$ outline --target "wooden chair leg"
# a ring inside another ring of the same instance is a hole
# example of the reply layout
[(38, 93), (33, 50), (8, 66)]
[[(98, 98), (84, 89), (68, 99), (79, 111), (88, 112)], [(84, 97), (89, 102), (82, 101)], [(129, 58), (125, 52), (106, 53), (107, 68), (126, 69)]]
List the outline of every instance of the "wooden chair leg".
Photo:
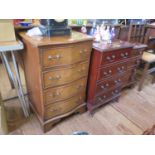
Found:
[(153, 75), (152, 84), (154, 84), (155, 82), (155, 74)]
[(150, 64), (148, 63), (146, 63), (143, 71), (142, 76), (139, 83), (138, 90), (139, 91), (143, 90), (142, 89), (143, 84), (146, 77), (148, 73), (148, 71)]

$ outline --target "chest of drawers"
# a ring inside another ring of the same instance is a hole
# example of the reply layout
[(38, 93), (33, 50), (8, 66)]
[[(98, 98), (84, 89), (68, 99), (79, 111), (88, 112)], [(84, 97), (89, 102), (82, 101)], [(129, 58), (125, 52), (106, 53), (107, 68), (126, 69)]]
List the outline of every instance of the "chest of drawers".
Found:
[(87, 104), (88, 110), (92, 113), (94, 109), (113, 100), (118, 100), (119, 97), (122, 89), (125, 87), (132, 85), (135, 81), (135, 77), (136, 69), (139, 64), (142, 53), (145, 48), (144, 47), (136, 46), (130, 43), (121, 41), (117, 41), (110, 44), (98, 43), (94, 43), (93, 46), (93, 50), (91, 60), (91, 65), (89, 75), (89, 77), (87, 95)]
[(26, 36), (26, 34), (22, 32), (20, 35), (25, 45), (25, 52), (23, 52), (23, 57), (25, 69), (25, 74), (28, 92), (28, 95), (32, 108), (37, 115), (45, 132), (52, 128), (53, 124), (57, 122), (63, 118), (68, 116), (76, 112), (81, 112), (85, 110), (86, 106), (85, 99), (86, 95), (86, 88), (89, 66), (90, 57), (92, 48), (92, 38), (86, 35), (82, 34), (78, 32), (72, 32), (72, 36), (54, 37), (50, 38), (46, 37), (30, 37)]

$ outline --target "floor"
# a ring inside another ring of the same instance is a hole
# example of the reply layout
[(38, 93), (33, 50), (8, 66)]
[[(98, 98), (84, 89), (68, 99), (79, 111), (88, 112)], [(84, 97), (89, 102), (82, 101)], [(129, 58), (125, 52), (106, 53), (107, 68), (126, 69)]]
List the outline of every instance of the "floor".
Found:
[[(77, 114), (67, 118), (61, 122), (56, 125), (48, 132), (45, 134), (56, 135), (71, 135), (75, 131), (85, 131), (89, 133), (95, 135), (117, 135), (124, 134), (128, 135), (135, 134), (142, 134), (144, 130), (151, 127), (155, 122), (155, 92), (154, 94), (155, 88), (155, 83), (153, 86), (151, 83), (151, 75), (145, 80), (145, 85), (142, 91), (140, 92), (137, 91), (137, 85), (133, 88), (123, 90), (122, 94), (118, 102), (114, 102), (101, 107), (95, 113), (93, 117), (86, 112), (82, 114)], [(9, 112), (12, 107), (17, 110), (15, 111), (9, 116), (11, 120), (12, 118), (12, 122), (16, 122), (16, 124), (11, 123), (13, 131), (8, 134), (15, 135), (40, 134), (44, 134), (41, 129), (40, 125), (35, 115), (31, 114), (30, 118), (26, 120), (22, 114), (20, 106), (18, 99), (15, 98), (5, 102), (5, 104)], [(6, 99), (11, 96), (12, 97), (16, 95), (15, 91), (12, 91), (9, 84), (6, 74), (5, 70), (3, 68), (0, 64), (0, 90), (2, 94), (3, 99)], [(20, 67), (23, 85), (25, 85), (24, 79), (23, 72)], [(0, 128), (0, 134), (3, 134), (2, 130)]]

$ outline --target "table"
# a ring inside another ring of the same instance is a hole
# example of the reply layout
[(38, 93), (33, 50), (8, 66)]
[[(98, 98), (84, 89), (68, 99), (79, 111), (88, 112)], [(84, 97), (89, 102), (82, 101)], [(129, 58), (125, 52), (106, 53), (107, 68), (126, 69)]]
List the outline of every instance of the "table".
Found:
[[(24, 113), (25, 117), (28, 117), (30, 113), (29, 106), (28, 102), (25, 99), (22, 86), (20, 78), (19, 73), (17, 66), (16, 59), (14, 53), (15, 51), (23, 49), (23, 43), (20, 41), (11, 41), (9, 42), (0, 42), (0, 56), (2, 60), (2, 62), (8, 74), (8, 75), (12, 81), (15, 88), (17, 92), (22, 108), (22, 109)], [(12, 57), (14, 72), (10, 65), (6, 55), (7, 52), (10, 52), (11, 54), (11, 59)]]

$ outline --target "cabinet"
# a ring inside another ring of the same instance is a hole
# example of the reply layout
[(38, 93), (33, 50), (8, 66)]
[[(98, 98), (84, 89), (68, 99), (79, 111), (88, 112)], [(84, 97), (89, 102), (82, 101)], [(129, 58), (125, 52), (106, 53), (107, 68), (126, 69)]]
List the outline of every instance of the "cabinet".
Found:
[(116, 41), (111, 44), (97, 43), (93, 43), (93, 50), (91, 60), (91, 64), (90, 68), (88, 85), (87, 98), (87, 104), (88, 110), (92, 113), (94, 109), (95, 109), (100, 106), (109, 102), (109, 101), (118, 100), (119, 97), (122, 89), (125, 87), (132, 85), (135, 81), (136, 68), (139, 65), (141, 56), (145, 47), (139, 45), (139, 46), (126, 42), (122, 41)]
[(25, 74), (28, 92), (28, 95), (32, 108), (37, 115), (43, 128), (45, 132), (51, 129), (54, 124), (63, 118), (68, 116), (76, 112), (81, 112), (85, 110), (86, 106), (85, 99), (86, 95), (86, 88), (89, 66), (90, 57), (92, 49), (92, 39), (91, 37), (78, 32), (72, 32), (71, 36), (50, 37), (43, 37), (39, 36), (31, 37), (27, 36), (24, 32), (21, 32), (20, 35), (25, 46), (25, 50), (23, 53), (23, 57), (25, 70)]

